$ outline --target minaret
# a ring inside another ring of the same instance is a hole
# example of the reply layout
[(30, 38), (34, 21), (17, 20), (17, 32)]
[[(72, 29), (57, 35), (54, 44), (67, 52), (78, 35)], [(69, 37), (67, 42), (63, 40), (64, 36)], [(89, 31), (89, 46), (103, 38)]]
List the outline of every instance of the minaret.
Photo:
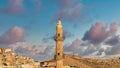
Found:
[(55, 39), (56, 43), (56, 68), (63, 68), (63, 40), (64, 42), (63, 34), (63, 30), (61, 20), (58, 20), (58, 22), (56, 28), (56, 35)]

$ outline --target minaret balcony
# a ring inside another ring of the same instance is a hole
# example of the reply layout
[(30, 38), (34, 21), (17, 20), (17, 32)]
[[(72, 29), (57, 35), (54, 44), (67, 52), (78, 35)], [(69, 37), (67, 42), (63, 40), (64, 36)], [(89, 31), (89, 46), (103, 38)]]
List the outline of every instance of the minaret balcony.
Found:
[(64, 38), (62, 37), (55, 37), (55, 39), (53, 40), (58, 41), (64, 41)]

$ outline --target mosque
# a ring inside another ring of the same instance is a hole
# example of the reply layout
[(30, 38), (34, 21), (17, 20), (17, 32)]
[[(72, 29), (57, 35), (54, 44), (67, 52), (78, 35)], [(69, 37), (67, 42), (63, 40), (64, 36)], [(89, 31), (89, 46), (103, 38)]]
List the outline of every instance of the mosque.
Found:
[(59, 18), (56, 28), (56, 34), (55, 38), (56, 46), (56, 52), (55, 56), (52, 60), (48, 61), (40, 62), (40, 66), (43, 68), (78, 68), (82, 67), (87, 68), (92, 68), (88, 66), (87, 65), (82, 63), (79, 61), (77, 60), (82, 58), (78, 56), (73, 56), (68, 54), (64, 54), (63, 51), (63, 45), (64, 39), (63, 32), (63, 28), (61, 20)]
[(55, 43), (56, 41), (56, 53), (53, 59), (52, 59), (48, 61), (41, 62), (35, 61), (32, 59), (28, 57), (23, 57), (16, 54), (15, 54), (13, 50), (8, 48), (0, 48), (0, 68), (120, 68), (120, 60), (119, 58), (113, 59), (103, 59), (105, 60), (100, 59), (84, 58), (84, 57), (67, 54), (64, 54), (63, 51), (63, 41), (64, 43), (63, 29), (61, 20), (58, 20), (58, 22), (56, 28)]
[(75, 56), (68, 54), (64, 54), (63, 51), (63, 44), (64, 40), (63, 33), (63, 28), (61, 20), (58, 20), (58, 22), (56, 28), (56, 34), (55, 38), (56, 46), (56, 53), (54, 58), (48, 61), (40, 62), (40, 67), (43, 68), (120, 68), (120, 60), (116, 59), (111, 59), (107, 60), (109, 59), (106, 60), (98, 59), (84, 58), (80, 56), (77, 56), (73, 55)]
[(65, 56), (63, 52), (63, 44), (64, 40), (63, 33), (63, 29), (61, 20), (59, 18), (56, 28), (56, 34), (55, 38), (56, 44), (56, 54), (53, 60), (42, 62), (40, 63), (42, 67), (47, 67), (52, 68), (50, 67), (55, 68), (69, 68), (69, 65), (65, 64), (64, 65), (64, 60)]

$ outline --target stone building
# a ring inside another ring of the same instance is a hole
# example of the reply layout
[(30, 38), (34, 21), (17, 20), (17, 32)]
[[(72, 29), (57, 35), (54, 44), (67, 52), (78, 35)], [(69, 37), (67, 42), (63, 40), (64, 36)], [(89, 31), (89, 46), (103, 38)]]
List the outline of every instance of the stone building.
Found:
[(8, 48), (0, 48), (0, 68), (40, 68), (40, 63), (38, 62), (36, 62), (32, 59), (28, 57), (23, 57), (18, 55), (14, 53), (12, 49)]
[(64, 62), (63, 46), (64, 38), (63, 33), (63, 29), (61, 20), (58, 20), (58, 22), (56, 28), (56, 34), (55, 38), (56, 46), (56, 54), (54, 58), (53, 59), (53, 60), (41, 62), (40, 65), (41, 63), (41, 67), (42, 67), (45, 68), (43, 67), (48, 68), (70, 68), (70, 66), (69, 65), (65, 65)]
[(61, 20), (58, 20), (58, 22), (56, 28), (56, 34), (55, 38), (56, 46), (56, 53), (54, 58), (48, 61), (40, 62), (40, 64), (41, 68), (120, 68), (120, 59), (111, 59), (107, 60), (109, 59), (104, 60), (100, 59), (84, 58), (80, 56), (77, 56), (68, 54), (64, 54), (63, 51), (63, 41), (64, 43), (63, 30)]
[(36, 62), (32, 59), (28, 57), (23, 57), (16, 54), (15, 54), (13, 50), (9, 48), (0, 48), (0, 68), (120, 68), (120, 61), (119, 57), (118, 59), (105, 59), (107, 60), (98, 59), (84, 58), (80, 56), (77, 56), (68, 54), (64, 54), (63, 51), (63, 41), (64, 43), (63, 29), (61, 20), (58, 20), (58, 22), (56, 28), (56, 34), (55, 38), (56, 46), (56, 53), (54, 58), (48, 61), (40, 62)]

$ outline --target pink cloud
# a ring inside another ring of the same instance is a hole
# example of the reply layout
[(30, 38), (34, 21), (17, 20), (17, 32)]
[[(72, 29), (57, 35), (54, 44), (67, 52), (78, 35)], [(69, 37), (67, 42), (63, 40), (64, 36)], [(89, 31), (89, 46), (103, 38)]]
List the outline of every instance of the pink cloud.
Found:
[[(80, 0), (57, 0), (53, 3), (55, 3), (59, 9), (58, 11), (54, 16), (52, 20), (53, 21), (58, 19), (59, 18), (63, 19), (62, 20), (68, 21), (71, 20), (69, 21), (77, 20), (79, 18), (80, 20), (80, 14), (81, 16), (80, 11), (82, 8), (83, 7), (81, 3), (80, 4)], [(55, 0), (51, 0), (53, 1)]]
[[(53, 2), (52, 3), (56, 5), (58, 9), (57, 11), (54, 15), (52, 19), (52, 22), (56, 21), (58, 18), (62, 18), (60, 19), (63, 20), (66, 22), (70, 23), (74, 26), (76, 27), (79, 23), (84, 23), (89, 22), (89, 23), (93, 21), (93, 17), (90, 16), (90, 14), (91, 10), (95, 8), (97, 5), (96, 4), (92, 4), (86, 7), (86, 5), (85, 7), (81, 0), (49, 0)], [(94, 20), (96, 18), (98, 18), (94, 16)], [(85, 12), (82, 12), (83, 11)]]
[(9, 0), (9, 2), (8, 6), (5, 10), (5, 12), (13, 14), (19, 13), (23, 13), (25, 10), (25, 8), (23, 2), (25, 0)]
[[(29, 13), (27, 12), (31, 13), (30, 10), (26, 5), (27, 4), (23, 2), (26, 0), (8, 0), (8, 4), (6, 6), (8, 7), (1, 9), (0, 10), (2, 12), (8, 14), (16, 14), (14, 15), (18, 14), (16, 15), (27, 13), (25, 12)], [(35, 8), (31, 11), (33, 11), (33, 14), (35, 14), (39, 12), (41, 8), (41, 0), (29, 0), (27, 1), (32, 3), (30, 4)]]
[(15, 52), (16, 54), (29, 57), (34, 59), (35, 60), (40, 61), (48, 59), (52, 59), (51, 58), (54, 53), (55, 48), (54, 50), (53, 48), (55, 47), (51, 46), (49, 46), (43, 45), (45, 46), (41, 45), (43, 46), (39, 45), (40, 46), (32, 45), (30, 44), (25, 42), (24, 39), (24, 29), (23, 29), (19, 27), (14, 27), (10, 29), (2, 35), (0, 37), (0, 47), (7, 48), (12, 48)]
[(13, 27), (15, 28), (12, 28), (5, 33), (1, 36), (0, 37), (0, 43), (3, 44), (11, 44), (25, 40), (24, 39), (24, 30), (22, 28), (18, 27)]
[(75, 39), (69, 46), (65, 46), (64, 49), (66, 51), (76, 51), (76, 52), (80, 51), (79, 48), (80, 50), (79, 46), (80, 48), (81, 43), (80, 39)]
[(61, 9), (68, 8), (74, 3), (75, 3), (79, 0), (73, 0), (75, 1), (71, 0), (50, 0), (53, 2)]
[(97, 44), (100, 43), (109, 37), (114, 36), (116, 34), (118, 27), (117, 23), (115, 22), (110, 24), (110, 26), (107, 26), (105, 25), (101, 22), (97, 22), (95, 25), (90, 28), (90, 30), (88, 30), (85, 34), (83, 38), (83, 40), (89, 40), (93, 43)]

